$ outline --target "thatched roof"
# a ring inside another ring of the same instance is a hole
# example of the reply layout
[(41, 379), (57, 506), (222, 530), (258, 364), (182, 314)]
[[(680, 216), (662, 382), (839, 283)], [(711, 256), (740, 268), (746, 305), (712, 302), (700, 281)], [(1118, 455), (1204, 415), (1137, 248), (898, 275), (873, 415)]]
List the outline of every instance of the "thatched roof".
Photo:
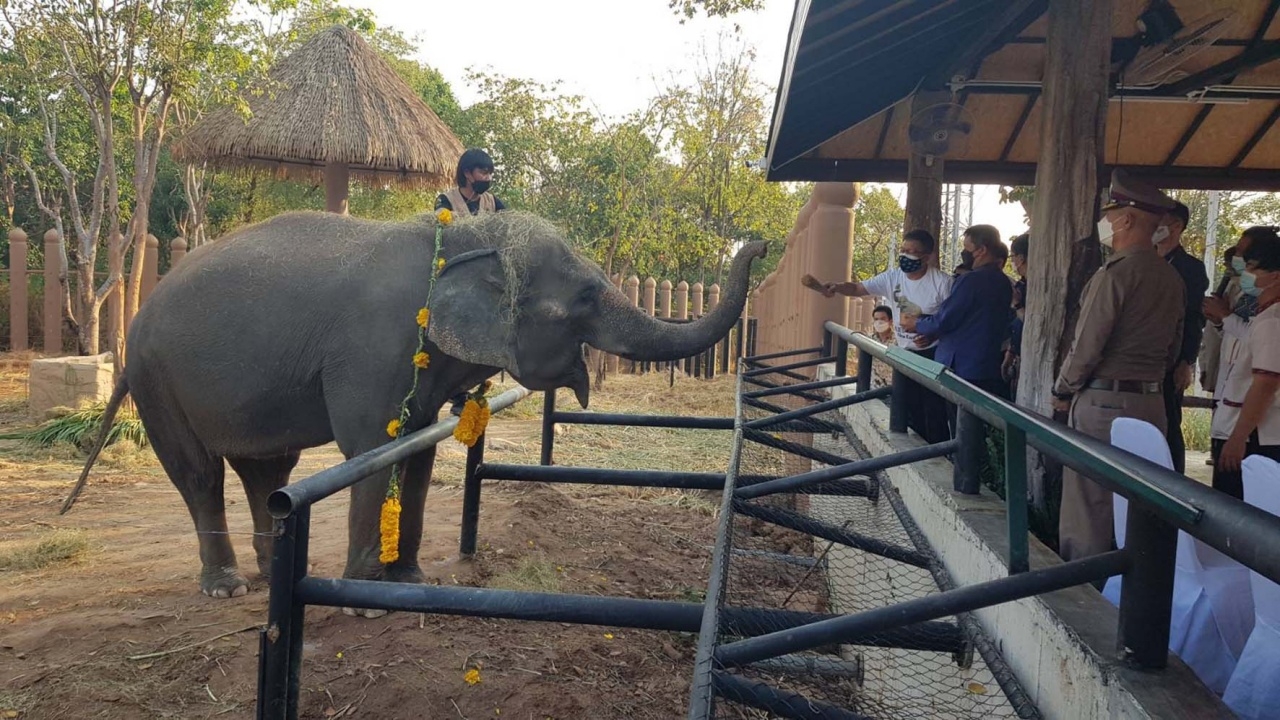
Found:
[(250, 99), (251, 116), (247, 121), (232, 108), (221, 108), (206, 115), (174, 147), (174, 157), (181, 161), (205, 160), (222, 168), (261, 167), (294, 177), (319, 179), (326, 163), (346, 163), (353, 177), (439, 187), (451, 183), (463, 146), (450, 129), (361, 37), (345, 26), (335, 26), (320, 33), (272, 68), (264, 93)]

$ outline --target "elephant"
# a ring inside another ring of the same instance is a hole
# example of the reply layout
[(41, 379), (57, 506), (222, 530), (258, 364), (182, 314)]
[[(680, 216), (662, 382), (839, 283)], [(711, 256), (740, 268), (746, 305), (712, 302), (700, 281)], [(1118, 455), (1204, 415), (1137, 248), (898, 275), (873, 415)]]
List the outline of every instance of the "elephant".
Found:
[[(250, 589), (229, 542), (224, 504), (224, 459), (240, 477), (252, 515), (258, 569), (265, 578), (270, 568), (272, 520), (266, 507), (269, 494), (286, 485), (302, 450), (334, 442), (348, 460), (390, 441), (386, 427), (413, 385), (418, 310), (426, 305), (432, 272), (438, 273), (431, 297), (426, 349), (430, 361), (409, 404), (408, 433), (432, 424), (447, 398), (504, 370), (531, 391), (571, 387), (583, 409), (589, 405), (589, 377), (584, 359), (585, 345), (632, 360), (676, 360), (701, 352), (729, 332), (744, 308), (752, 261), (767, 254), (765, 242), (747, 243), (734, 257), (721, 304), (702, 318), (687, 324), (665, 323), (632, 306), (597, 265), (576, 252), (552, 223), (528, 212), (506, 211), (445, 223), (428, 213), (402, 222), (379, 222), (320, 212), (289, 212), (240, 229), (195, 250), (162, 279), (136, 315), (128, 331), (126, 363), (107, 406), (102, 433), (79, 478), (84, 485), (122, 400), (130, 395), (161, 466), (183, 498), (198, 531), (201, 591), (217, 599), (244, 595)], [(379, 513), (392, 471), (373, 474), (351, 487), (346, 578), (422, 582), (418, 558), (426, 494), (435, 456), (434, 448), (407, 460), (403, 468), (398, 561), (380, 563)]]

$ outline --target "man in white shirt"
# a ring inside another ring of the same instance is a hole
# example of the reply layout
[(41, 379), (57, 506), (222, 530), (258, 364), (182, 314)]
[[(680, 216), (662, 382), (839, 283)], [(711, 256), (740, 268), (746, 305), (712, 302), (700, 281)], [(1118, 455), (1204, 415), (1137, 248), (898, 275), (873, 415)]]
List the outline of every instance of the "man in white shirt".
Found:
[[(895, 334), (898, 345), (930, 359), (934, 357), (937, 339), (906, 331), (901, 324), (902, 315), (931, 315), (936, 313), (951, 292), (954, 278), (931, 263), (937, 242), (927, 230), (917, 229), (904, 233), (897, 265), (865, 281), (851, 280), (847, 282), (827, 283), (824, 287), (824, 295), (870, 296), (886, 298), (892, 311)], [(949, 440), (950, 435), (946, 420), (946, 405), (942, 398), (908, 380), (909, 426), (928, 442), (933, 443)]]
[[(1276, 397), (1280, 386), (1280, 306), (1271, 302), (1258, 302), (1256, 315), (1250, 320), (1246, 339), (1234, 345), (1230, 357), (1224, 358), (1226, 378), (1213, 421), (1211, 434), (1217, 455), (1213, 483), (1215, 488), (1241, 499), (1243, 490), (1239, 465), (1245, 456), (1258, 454), (1280, 461), (1280, 400)], [(1256, 299), (1270, 288), (1280, 285), (1280, 236), (1272, 232), (1257, 234), (1242, 255), (1246, 265), (1240, 279), (1241, 291)]]

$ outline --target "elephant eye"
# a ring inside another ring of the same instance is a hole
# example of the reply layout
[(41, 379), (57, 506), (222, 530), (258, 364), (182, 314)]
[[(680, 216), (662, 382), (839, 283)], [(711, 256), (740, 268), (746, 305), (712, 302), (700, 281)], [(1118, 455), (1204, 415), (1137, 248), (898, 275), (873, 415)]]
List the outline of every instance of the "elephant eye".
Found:
[(572, 310), (574, 314), (589, 313), (594, 312), (598, 295), (597, 291), (591, 288), (586, 288), (579, 292), (573, 301)]

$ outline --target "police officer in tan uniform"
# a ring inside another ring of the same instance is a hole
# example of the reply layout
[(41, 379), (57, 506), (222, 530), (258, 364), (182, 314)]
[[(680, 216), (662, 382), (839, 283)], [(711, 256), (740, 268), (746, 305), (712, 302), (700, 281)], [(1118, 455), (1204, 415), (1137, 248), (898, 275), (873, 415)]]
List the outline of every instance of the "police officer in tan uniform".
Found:
[[(1167, 425), (1161, 382), (1179, 358), (1184, 319), (1184, 284), (1178, 272), (1157, 254), (1152, 238), (1162, 216), (1174, 208), (1174, 202), (1157, 189), (1115, 171), (1108, 196), (1104, 201), (1098, 233), (1102, 244), (1113, 252), (1085, 286), (1073, 345), (1062, 366), (1053, 390), (1055, 410), (1070, 411), (1070, 427), (1109, 443), (1112, 420), (1123, 416), (1147, 421), (1164, 433)], [(1113, 549), (1113, 493), (1068, 468), (1064, 469), (1059, 534), (1059, 554), (1066, 560), (1079, 559)]]

